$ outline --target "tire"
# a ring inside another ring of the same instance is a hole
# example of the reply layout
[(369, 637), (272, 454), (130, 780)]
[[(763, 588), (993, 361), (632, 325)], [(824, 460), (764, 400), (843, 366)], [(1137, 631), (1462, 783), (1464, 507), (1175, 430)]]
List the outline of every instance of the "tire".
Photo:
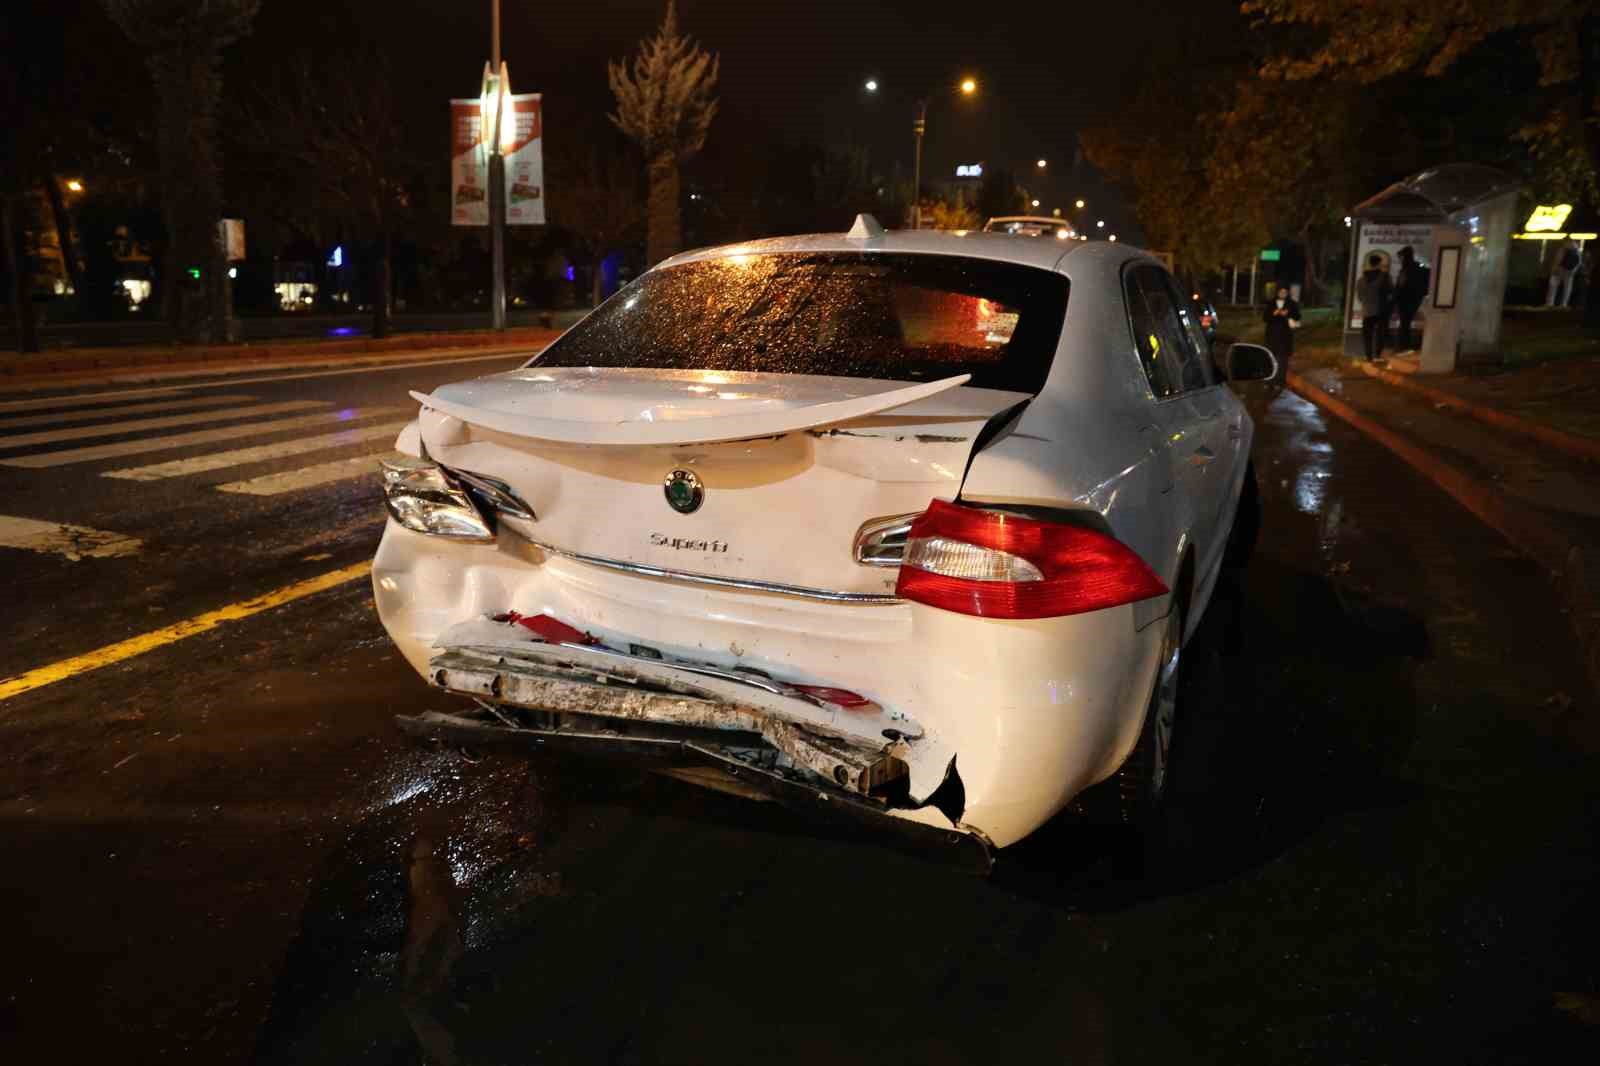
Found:
[(1115, 777), (1122, 823), (1133, 829), (1150, 844), (1159, 846), (1164, 836), (1169, 796), (1172, 790), (1175, 746), (1173, 742), (1178, 734), (1179, 697), (1182, 687), (1184, 607), (1175, 603), (1166, 620), (1158, 668), (1139, 737), (1134, 749)]

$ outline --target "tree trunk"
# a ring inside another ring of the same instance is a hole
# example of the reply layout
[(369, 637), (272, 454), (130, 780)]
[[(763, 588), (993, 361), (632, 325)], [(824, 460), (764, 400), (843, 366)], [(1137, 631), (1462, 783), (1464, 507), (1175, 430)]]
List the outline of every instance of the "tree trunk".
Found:
[(6, 196), (0, 202), (0, 227), (3, 231), (5, 264), (10, 280), (10, 300), (13, 310), (17, 348), (19, 353), (32, 353), (40, 351), (36, 320), (31, 290), (31, 276), (24, 253), (25, 245), (18, 221), (17, 198)]
[(649, 161), (648, 171), (649, 189), (648, 196), (647, 263), (652, 266), (677, 253), (682, 246), (680, 203), (680, 179), (677, 156), (674, 152), (666, 151), (657, 155)]
[(50, 206), (64, 265), (70, 285), (82, 304), (83, 300), (83, 277), (74, 247), (71, 222), (65, 206), (58, 178), (54, 173), (45, 173), (42, 183)]
[(372, 334), (375, 339), (387, 338), (391, 333), (392, 250), (392, 236), (385, 225), (380, 243), (380, 258), (373, 303), (373, 319)]

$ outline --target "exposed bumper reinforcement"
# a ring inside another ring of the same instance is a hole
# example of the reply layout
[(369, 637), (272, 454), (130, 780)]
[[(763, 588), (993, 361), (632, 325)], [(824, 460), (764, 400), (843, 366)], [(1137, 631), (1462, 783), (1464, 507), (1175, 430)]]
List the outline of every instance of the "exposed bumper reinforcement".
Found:
[(799, 780), (742, 761), (687, 739), (513, 727), (489, 717), (471, 717), (428, 712), (415, 716), (396, 716), (397, 726), (410, 736), (456, 745), (530, 753), (548, 751), (626, 761), (659, 771), (693, 771), (673, 775), (747, 796), (772, 800), (790, 809), (826, 820), (871, 831), (886, 843), (937, 861), (987, 875), (993, 865), (993, 849), (980, 833), (970, 830), (942, 829), (892, 816), (881, 804), (848, 791)]

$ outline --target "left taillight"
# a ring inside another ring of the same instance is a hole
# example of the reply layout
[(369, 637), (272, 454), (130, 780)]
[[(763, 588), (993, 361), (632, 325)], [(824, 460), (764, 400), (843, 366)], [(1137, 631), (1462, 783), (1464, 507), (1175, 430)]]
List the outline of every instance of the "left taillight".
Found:
[(895, 593), (903, 599), (968, 615), (1013, 619), (1034, 619), (1083, 613), (1166, 594), (1169, 588), (1134, 551), (1107, 534), (1078, 525), (1051, 522), (936, 500), (910, 524)]
[(461, 481), (438, 464), (426, 459), (403, 457), (381, 462), (386, 507), (390, 515), (402, 526), (413, 531), (467, 541), (492, 542), (496, 538), (490, 520), (474, 501)]

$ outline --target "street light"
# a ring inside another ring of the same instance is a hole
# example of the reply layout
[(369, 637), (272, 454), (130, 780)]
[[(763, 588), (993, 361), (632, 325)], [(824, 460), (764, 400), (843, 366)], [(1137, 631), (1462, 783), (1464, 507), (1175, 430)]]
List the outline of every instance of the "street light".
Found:
[(1040, 205), (1040, 200), (1036, 199), (1031, 199), (1031, 206), (1034, 208), (1038, 208)]
[(1108, 241), (1112, 242), (1116, 242), (1118, 238), (1114, 233), (1108, 236)]
[[(912, 226), (913, 230), (920, 230), (920, 173), (922, 144), (926, 128), (927, 97), (918, 100), (913, 127), (915, 140), (914, 159)], [(977, 91), (976, 80), (968, 76), (960, 82), (959, 89), (963, 95), (971, 96)]]
[[(504, 182), (504, 159), (502, 152), (504, 110), (509, 92), (505, 66), (501, 57), (500, 0), (491, 0), (491, 65), (486, 69), (481, 104), (484, 108), (483, 136), (489, 149), (489, 223), (491, 234), (492, 287), (491, 292), (492, 328), (502, 332), (506, 327), (506, 306), (504, 244), (506, 196)], [(492, 115), (489, 110), (493, 91)]]
[(1085, 201), (1081, 199), (1077, 199), (1075, 203), (1075, 208), (1082, 210), (1085, 206)]
[(869, 78), (864, 85), (865, 90), (870, 93), (874, 93), (878, 91), (879, 86), (877, 80)]
[(1042, 158), (1037, 160), (1036, 165), (1038, 168), (1043, 169), (1047, 167), (1047, 160)]
[(83, 191), (84, 186), (80, 180), (76, 179), (71, 179), (66, 182), (68, 190), (75, 193)]
[(1102, 229), (1105, 227), (1105, 222), (1102, 218), (1101, 220), (1097, 220), (1096, 225), (1097, 228)]

